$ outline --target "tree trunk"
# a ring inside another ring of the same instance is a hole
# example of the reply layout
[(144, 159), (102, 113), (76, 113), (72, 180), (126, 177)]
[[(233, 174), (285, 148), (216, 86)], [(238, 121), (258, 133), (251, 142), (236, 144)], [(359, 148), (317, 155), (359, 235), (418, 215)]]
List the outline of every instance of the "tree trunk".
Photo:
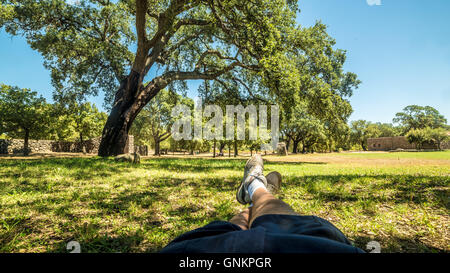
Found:
[(361, 142), (361, 145), (363, 149), (363, 151), (367, 151), (367, 147), (365, 146), (365, 142), (363, 142), (365, 141)]
[(290, 143), (290, 139), (288, 137), (286, 140), (286, 150), (289, 152)]
[(156, 156), (160, 156), (160, 139), (158, 138), (154, 138), (155, 144), (155, 150), (154, 155)]
[(234, 157), (237, 157), (238, 155), (238, 153), (237, 140), (234, 140)]
[(229, 159), (231, 156), (231, 147), (228, 143), (228, 149)]
[(213, 158), (215, 158), (216, 152), (216, 139), (214, 139), (213, 144)]
[(222, 155), (224, 154), (223, 151), (225, 147), (225, 143), (221, 142), (223, 143), (220, 143), (219, 148), (219, 154)]
[(79, 134), (80, 141), (80, 145), (81, 151), (84, 155), (86, 152), (86, 150), (84, 146), (83, 135), (81, 131)]
[(24, 149), (23, 154), (26, 156), (30, 155), (29, 154), (29, 130), (27, 129), (25, 129), (24, 146), (23, 151)]
[(297, 141), (293, 140), (293, 153), (296, 154), (297, 154), (298, 149), (298, 145), (299, 141)]
[(142, 77), (137, 71), (132, 70), (127, 78), (122, 82), (120, 87), (115, 96), (114, 104), (103, 130), (102, 137), (98, 152), (98, 156), (112, 156), (120, 154), (128, 153), (128, 132), (136, 116), (146, 104), (151, 99), (161, 90), (155, 85), (150, 92), (137, 95), (142, 85)]

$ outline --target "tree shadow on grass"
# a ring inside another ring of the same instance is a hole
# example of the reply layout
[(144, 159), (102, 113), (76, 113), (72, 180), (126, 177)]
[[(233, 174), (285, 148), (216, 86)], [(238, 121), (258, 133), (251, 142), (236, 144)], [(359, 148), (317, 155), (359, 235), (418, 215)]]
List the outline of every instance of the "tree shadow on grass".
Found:
[(245, 160), (233, 160), (233, 161), (209, 159), (205, 165), (205, 159), (199, 158), (153, 158), (148, 160), (143, 161), (142, 167), (148, 169), (161, 169), (180, 172), (198, 172), (196, 173), (208, 172), (212, 170), (241, 170), (245, 164)]
[[(449, 209), (449, 177), (438, 176), (390, 175), (322, 175), (286, 176), (283, 186), (288, 189), (292, 187), (302, 187), (314, 198), (323, 202), (345, 203), (358, 202), (365, 198), (377, 203), (389, 202), (422, 204), (433, 200), (437, 207)], [(143, 208), (149, 208), (155, 202), (169, 203), (167, 194), (181, 187), (187, 186), (210, 193), (227, 192), (234, 194), (242, 175), (211, 178), (177, 178), (167, 175), (149, 179), (148, 184), (151, 189), (138, 190), (128, 189), (118, 192), (113, 196), (108, 196), (108, 189), (89, 189), (94, 193), (77, 198), (84, 202), (88, 202), (87, 208), (94, 209), (91, 216), (87, 211), (85, 217), (102, 217), (115, 214), (124, 214), (134, 222), (142, 224), (141, 228), (150, 233), (153, 228), (159, 228), (162, 233), (169, 234), (172, 240), (182, 230), (163, 226), (165, 220), (151, 216), (157, 213), (151, 209), (147, 214), (136, 216), (127, 216), (128, 210), (133, 203), (138, 204)], [(25, 162), (1, 162), (1, 165), (21, 167), (28, 163), (40, 170), (40, 166), (44, 165), (44, 171), (59, 167), (64, 167), (74, 172), (87, 173), (82, 178), (86, 180), (98, 176), (99, 170), (105, 172), (105, 179), (117, 173), (131, 172), (136, 168), (168, 168), (173, 171), (206, 172), (216, 169), (230, 169), (242, 171), (246, 160), (236, 160), (230, 163), (224, 160), (213, 160), (210, 165), (199, 159), (184, 159), (180, 165), (176, 163), (181, 159), (158, 159), (144, 160), (142, 164), (137, 166), (125, 163), (117, 163), (112, 160), (96, 158), (90, 159), (76, 159), (58, 158), (56, 159), (32, 160)], [(90, 229), (84, 230), (82, 234), (69, 232), (82, 246), (82, 252), (124, 252), (133, 251), (142, 241), (145, 236), (139, 232), (129, 231), (124, 234), (102, 235), (103, 228), (93, 225)], [(231, 202), (224, 201), (202, 214), (197, 212), (205, 209), (194, 204), (172, 207), (166, 214), (180, 220), (186, 226), (199, 225), (205, 221), (228, 220), (235, 214)], [(64, 217), (69, 221), (74, 221), (70, 210), (73, 206), (68, 198), (53, 196), (46, 200), (39, 200), (32, 202), (24, 202), (9, 206), (33, 206), (39, 213), (44, 214), (54, 210), (57, 216)], [(386, 252), (425, 252), (442, 251), (412, 238), (392, 238), (393, 243), (389, 244), (391, 237), (384, 239)], [(0, 245), (10, 244), (19, 234), (32, 234), (34, 224), (31, 219), (17, 217), (5, 218), (9, 231), (4, 233), (0, 239)], [(55, 193), (64, 189), (49, 190), (45, 181), (39, 186), (24, 180), (15, 185), (16, 191), (39, 191), (45, 193)], [(65, 247), (68, 240), (64, 237), (65, 242), (53, 247), (50, 251), (68, 252)], [(354, 242), (364, 249), (369, 238), (357, 237)], [(388, 190), (394, 194), (386, 197), (369, 193)], [(347, 190), (343, 187), (348, 184), (358, 184), (358, 187)], [(14, 177), (18, 175), (31, 176), (33, 173), (18, 173), (8, 174)], [(331, 189), (319, 185), (324, 182), (332, 185)], [(271, 162), (266, 165), (270, 165), (285, 164), (277, 162)], [(162, 242), (157, 241), (157, 249)], [(55, 210), (54, 204), (60, 204)], [(366, 183), (372, 181), (380, 181), (375, 183)]]
[(168, 199), (159, 193), (147, 190), (138, 192), (134, 192), (127, 190), (107, 199), (103, 198), (93, 199), (92, 197), (90, 200), (89, 207), (93, 209), (101, 210), (101, 215), (105, 214), (118, 213), (125, 211), (127, 211), (132, 204), (137, 204), (144, 209), (150, 207), (152, 203), (160, 201), (165, 201)]
[(282, 161), (274, 160), (272, 161), (266, 161), (264, 162), (264, 166), (275, 165), (326, 165), (329, 163), (325, 162), (317, 162), (299, 161)]
[[(205, 158), (152, 158), (144, 161), (142, 167), (147, 168), (154, 169), (154, 168), (174, 171), (193, 172), (200, 172), (198, 173), (221, 170), (226, 170), (243, 171), (247, 160), (245, 159), (206, 159), (207, 163), (205, 164)], [(322, 162), (303, 162), (265, 161), (265, 165), (269, 166), (286, 165), (306, 165), (310, 164), (315, 165), (322, 165), (328, 163)]]
[[(450, 210), (450, 192), (448, 188), (450, 177), (442, 176), (392, 175), (309, 175), (305, 176), (288, 176), (285, 182), (282, 186), (287, 188), (298, 187), (302, 187), (315, 198), (325, 202), (354, 202), (359, 201), (365, 198), (380, 203), (388, 201), (392, 201), (395, 203), (407, 203), (412, 202), (416, 204), (422, 204), (432, 200), (437, 206)], [(372, 181), (381, 181), (380, 183), (362, 184), (358, 187), (348, 191), (344, 188), (346, 184), (356, 185), (362, 179)], [(392, 196), (385, 196), (376, 194), (383, 191), (393, 192)], [(325, 182), (332, 185), (331, 189), (327, 187), (321, 187), (320, 184)]]
[(43, 177), (49, 173), (59, 169), (69, 171), (73, 173), (74, 178), (79, 179), (91, 179), (97, 177), (105, 177), (133, 170), (134, 164), (117, 162), (110, 159), (104, 158), (45, 158), (43, 159), (22, 159), (6, 160), (0, 161), (0, 165), (6, 170), (9, 168), (14, 168), (18, 171), (11, 173), (11, 169), (6, 172), (0, 172), (0, 177), (4, 178), (11, 177), (19, 178), (20, 177), (29, 177), (38, 178)]

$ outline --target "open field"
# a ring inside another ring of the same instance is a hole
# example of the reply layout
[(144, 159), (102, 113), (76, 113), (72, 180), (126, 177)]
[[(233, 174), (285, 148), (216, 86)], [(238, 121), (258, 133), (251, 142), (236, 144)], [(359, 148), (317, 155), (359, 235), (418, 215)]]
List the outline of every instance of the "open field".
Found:
[[(235, 201), (235, 191), (242, 176), (245, 158), (173, 157), (169, 156), (144, 158), (139, 166), (96, 157), (37, 157), (30, 159), (23, 159), (14, 157), (0, 158), (0, 252), (66, 252), (66, 244), (73, 239), (81, 243), (81, 252), (156, 252), (179, 234), (206, 224), (214, 220), (227, 220), (244, 207)], [(284, 185), (279, 196), (299, 212), (307, 215), (314, 214), (330, 221), (340, 229), (355, 245), (364, 249), (367, 242), (375, 240), (381, 243), (381, 252), (450, 252), (449, 216), (450, 178), (450, 151), (442, 152), (402, 153), (355, 153), (294, 155), (286, 157), (265, 156), (265, 172), (277, 170), (284, 176)]]

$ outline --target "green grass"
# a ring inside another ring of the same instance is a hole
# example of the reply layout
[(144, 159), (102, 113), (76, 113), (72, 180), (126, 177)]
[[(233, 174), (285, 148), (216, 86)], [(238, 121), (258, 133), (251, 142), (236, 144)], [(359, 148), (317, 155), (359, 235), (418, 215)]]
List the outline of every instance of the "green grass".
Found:
[[(243, 172), (244, 159), (170, 158), (145, 158), (140, 165), (114, 162), (112, 159), (90, 158), (0, 159), (0, 252), (66, 252), (66, 243), (74, 239), (80, 243), (82, 252), (153, 252), (159, 250), (178, 235), (216, 220), (228, 220), (245, 207), (235, 202), (235, 191)], [(357, 246), (365, 249), (367, 242), (374, 240), (380, 242), (382, 252), (449, 252), (449, 197), (450, 167), (449, 152), (430, 153), (342, 154), (313, 155), (315, 162), (303, 162), (313, 156), (266, 157), (265, 172), (277, 170), (284, 176), (283, 187), (279, 197), (301, 214), (319, 216), (332, 222)], [(381, 164), (371, 162), (374, 155), (386, 160)], [(411, 159), (406, 163), (398, 163), (399, 157)], [(344, 161), (349, 158), (353, 160), (351, 164)]]

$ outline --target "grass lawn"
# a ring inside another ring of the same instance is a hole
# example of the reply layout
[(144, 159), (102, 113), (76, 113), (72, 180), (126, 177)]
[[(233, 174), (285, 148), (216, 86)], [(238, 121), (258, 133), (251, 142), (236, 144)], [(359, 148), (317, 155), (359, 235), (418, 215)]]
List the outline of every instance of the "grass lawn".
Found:
[[(245, 207), (235, 202), (235, 191), (242, 176), (245, 159), (169, 157), (143, 159), (140, 165), (115, 162), (111, 159), (71, 157), (67, 158), (0, 159), (0, 252), (67, 252), (66, 243), (74, 239), (80, 243), (82, 252), (156, 252), (178, 235), (216, 220), (227, 220)], [(279, 196), (301, 214), (309, 215), (313, 214), (328, 220), (338, 227), (355, 245), (364, 249), (367, 243), (374, 240), (380, 243), (382, 252), (450, 252), (449, 210), (450, 151), (444, 152), (405, 153), (356, 153), (293, 155), (287, 157), (265, 156), (265, 173), (276, 170), (284, 176), (283, 187)]]

